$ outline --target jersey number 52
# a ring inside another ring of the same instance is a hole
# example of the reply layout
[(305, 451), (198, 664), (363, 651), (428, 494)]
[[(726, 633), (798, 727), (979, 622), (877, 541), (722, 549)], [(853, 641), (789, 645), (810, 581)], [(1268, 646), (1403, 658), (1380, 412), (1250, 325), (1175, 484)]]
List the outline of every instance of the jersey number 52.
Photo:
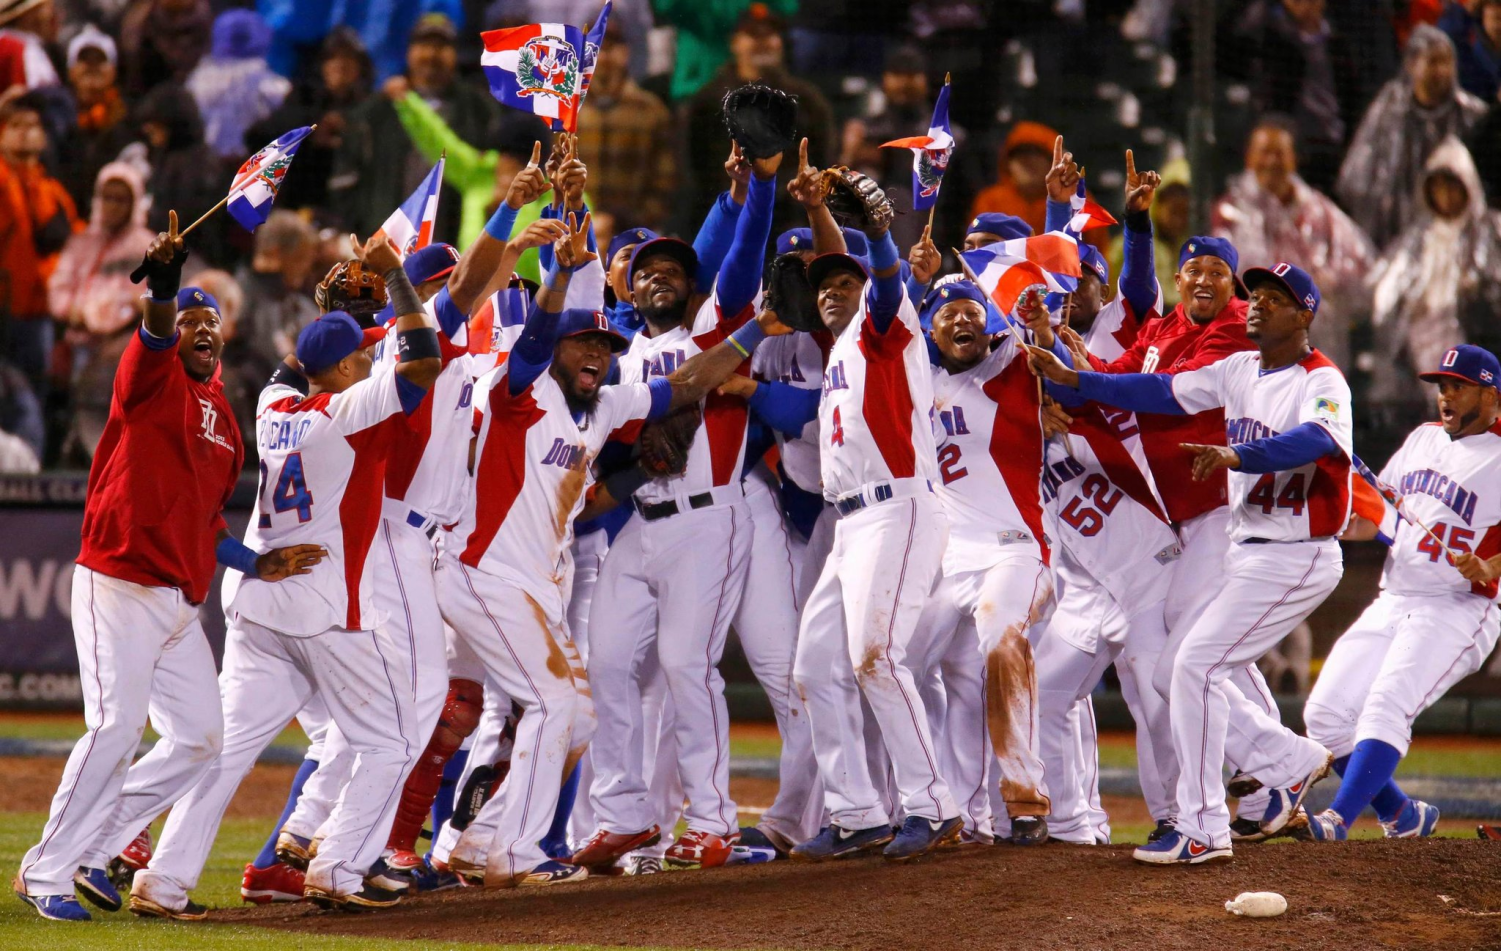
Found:
[[(1104, 519), (1112, 513), (1124, 496), (1122, 490), (1112, 487), (1108, 480), (1098, 473), (1093, 473), (1084, 480), (1080, 488), (1080, 495), (1074, 497), (1059, 511), (1059, 517), (1084, 537), (1091, 537), (1099, 533), (1104, 524)], [(1093, 502), (1087, 508), (1085, 502)]]

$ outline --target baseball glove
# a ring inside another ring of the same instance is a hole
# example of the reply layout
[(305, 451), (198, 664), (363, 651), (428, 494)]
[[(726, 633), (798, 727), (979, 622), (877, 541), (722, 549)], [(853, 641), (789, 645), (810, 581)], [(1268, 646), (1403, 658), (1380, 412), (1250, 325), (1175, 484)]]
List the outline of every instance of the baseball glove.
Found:
[(797, 253), (787, 253), (775, 257), (768, 265), (765, 276), (763, 304), (764, 308), (775, 312), (781, 322), (794, 330), (807, 332), (826, 329), (818, 312), (815, 291), (808, 281), (805, 263)]
[(640, 462), (645, 470), (656, 478), (680, 474), (685, 471), (690, 450), (702, 418), (700, 408), (693, 404), (643, 428), (636, 443)]
[(790, 148), (796, 140), (796, 96), (762, 84), (751, 84), (732, 90), (725, 95), (722, 104), (725, 123), (732, 139), (739, 144), (744, 157), (749, 160), (771, 157)]
[(878, 235), (889, 227), (894, 217), (893, 204), (876, 182), (867, 175), (839, 165), (824, 171), (825, 205), (841, 226), (857, 228), (868, 235)]

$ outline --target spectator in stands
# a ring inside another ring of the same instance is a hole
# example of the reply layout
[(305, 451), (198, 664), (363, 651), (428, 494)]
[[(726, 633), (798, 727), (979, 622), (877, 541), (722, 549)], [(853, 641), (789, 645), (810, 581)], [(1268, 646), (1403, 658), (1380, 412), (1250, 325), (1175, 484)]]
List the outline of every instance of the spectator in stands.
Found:
[(283, 208), (327, 207), (329, 202), (328, 180), (333, 170), (335, 156), (342, 143), (350, 110), (365, 100), (374, 87), (374, 67), (357, 33), (349, 27), (339, 27), (330, 32), (323, 42), (316, 63), (299, 79), (279, 109), (249, 129), (243, 144), (247, 154), (294, 127), (317, 126), (298, 151), (295, 163), (288, 169), (277, 202)]
[(676, 137), (673, 116), (662, 101), (636, 84), (630, 74), (631, 50), (622, 27), (611, 19), (588, 92), (581, 109), (578, 122), (579, 156), (590, 169), (590, 189), (595, 200), (604, 206), (631, 208), (633, 224), (659, 230), (664, 227), (672, 210), (672, 199), (680, 184), (675, 149), (662, 147)]
[(1308, 185), (1300, 176), (1293, 124), (1271, 117), (1258, 124), (1248, 140), (1244, 171), (1232, 178), (1227, 191), (1214, 206), (1212, 233), (1229, 238), (1240, 254), (1240, 268), (1270, 267), (1280, 261), (1295, 262), (1311, 274), (1323, 294), (1318, 318), (1309, 331), (1310, 342), (1348, 373), (1353, 369), (1350, 360), (1350, 324), (1368, 314), (1370, 294), (1364, 286), (1376, 253), (1369, 239), (1331, 199)]
[(310, 296), (311, 287), (321, 275), (313, 275), (312, 268), (316, 255), (317, 234), (303, 218), (291, 210), (275, 209), (255, 233), (253, 259), (240, 269), (235, 278), (243, 294), (244, 304), (236, 322), (236, 336), (257, 359), (273, 366), (293, 351), (297, 335), (305, 324), (317, 316), (317, 309)]
[[(1052, 163), (1053, 144), (1059, 134), (1052, 127), (1036, 122), (1023, 120), (1013, 124), (1000, 151), (1000, 161), (996, 182), (978, 193), (971, 208), (971, 217), (990, 212), (1009, 214), (1024, 220), (1040, 235), (1045, 229), (1046, 205), (1047, 200), (1046, 177)], [(1100, 240), (1100, 236), (1093, 233), (1087, 236), (1092, 241)], [(1173, 253), (1176, 266), (1176, 248)]]
[(57, 24), (52, 0), (0, 0), (0, 92), (19, 84), (29, 90), (59, 84), (59, 79), (44, 45), (55, 39)]
[(124, 87), (128, 97), (140, 96), (163, 82), (183, 83), (212, 45), (213, 14), (209, 0), (144, 0), (131, 8), (121, 22), (120, 45), (124, 69)]
[(0, 357), (0, 429), (22, 440), (33, 457), (39, 460), (43, 458), (45, 425), (42, 406), (23, 373), (4, 359)]
[(1317, 188), (1328, 189), (1335, 181), (1347, 136), (1358, 120), (1358, 68), (1343, 37), (1332, 29), (1324, 14), (1325, 0), (1258, 0), (1238, 19), (1234, 34), (1236, 55), (1227, 60), (1244, 68), (1258, 112), (1288, 115), (1295, 125), (1304, 179)]
[(680, 101), (691, 97), (710, 81), (731, 56), (731, 46), (737, 26), (749, 14), (762, 18), (791, 16), (798, 9), (798, 0), (768, 0), (764, 2), (748, 0), (653, 0), (659, 25), (676, 27), (677, 45), (670, 93), (673, 100)]
[(1501, 4), (1492, 0), (1468, 0), (1464, 3), (1446, 0), (1443, 13), (1436, 25), (1450, 37), (1456, 49), (1456, 66), (1457, 80), (1460, 86), (1488, 104), (1496, 102), (1501, 83)]
[(71, 236), (63, 248), (48, 284), (49, 311), (66, 330), (76, 361), (86, 358), (89, 345), (96, 339), (111, 336), (135, 322), (144, 285), (131, 282), (129, 275), (141, 261), (155, 235), (146, 226), (146, 189), (138, 171), (128, 163), (116, 162), (105, 166), (98, 174), (87, 229)]
[(193, 97), (204, 120), (206, 142), (216, 155), (238, 167), (246, 155), (246, 131), (252, 125), (264, 119), (280, 106), (290, 92), (291, 82), (271, 71), (265, 57), (270, 41), (270, 31), (264, 20), (252, 10), (233, 9), (222, 13), (214, 23), (212, 49), (187, 78), (186, 88)]
[(48, 391), (47, 369), (55, 335), (47, 306), (46, 282), (55, 268), (60, 251), (74, 231), (81, 229), (73, 202), (61, 184), (47, 174), (39, 159), (47, 147), (47, 134), (42, 123), (40, 103), (35, 93), (26, 93), (0, 107), (0, 349), (27, 377), (31, 387), (44, 402)]
[(1501, 259), (1501, 213), (1487, 208), (1472, 158), (1460, 140), (1451, 136), (1438, 145), (1429, 157), (1419, 188), (1417, 217), (1384, 252), (1371, 273), (1376, 347), (1371, 395), (1373, 400), (1406, 406), (1414, 420), (1423, 418), (1426, 395), (1413, 383), (1416, 371), (1437, 365), (1446, 350), (1462, 341), (1497, 352), (1501, 345)]
[(134, 136), (127, 118), (128, 112), (117, 85), (117, 51), (114, 39), (93, 25), (87, 25), (70, 41), (67, 51), (68, 81), (77, 105), (76, 122), (63, 151), (68, 160), (60, 165), (58, 172), (82, 216), (88, 217), (99, 170), (115, 159)]
[[(1170, 312), (1180, 301), (1175, 278), (1178, 271), (1178, 256), (1183, 244), (1192, 234), (1191, 211), (1190, 168), (1186, 160), (1180, 158), (1165, 163), (1161, 170), (1161, 182), (1156, 191), (1150, 210), (1153, 227), (1153, 246), (1154, 270), (1163, 300), (1164, 313)], [(1119, 234), (1111, 241), (1107, 255), (1112, 273), (1121, 274), (1124, 256), (1124, 234)]]
[[(174, 83), (161, 83), (138, 103), (135, 123), (142, 141), (129, 146), (120, 158), (131, 161), (143, 161), (149, 170), (145, 176), (152, 199), (147, 225), (155, 232), (166, 231), (169, 210), (176, 210), (184, 227), (226, 195), (228, 183), (222, 174), (219, 162), (204, 140), (202, 120), (193, 97), (182, 87)], [(194, 254), (199, 262), (224, 263), (228, 258), (227, 234), (229, 216), (216, 215), (193, 232)]]
[[(350, 111), (330, 183), (330, 199), (349, 227), (362, 236), (373, 233), (428, 173), (433, 164), (396, 131), (399, 121), (389, 96), (375, 94)], [(482, 84), (457, 81), (456, 30), (452, 21), (441, 14), (423, 15), (412, 31), (405, 78), (411, 89), (465, 142), (489, 142), (495, 131), (498, 107)], [(436, 240), (452, 241), (456, 235), (453, 215), (439, 216)], [(461, 198), (446, 187), (443, 202), (453, 209)]]
[(1420, 215), (1419, 187), (1429, 155), (1447, 136), (1464, 136), (1483, 114), (1485, 104), (1455, 84), (1455, 48), (1447, 35), (1432, 26), (1420, 25), (1413, 30), (1404, 52), (1404, 72), (1386, 84), (1369, 108), (1351, 142), (1336, 185), (1336, 193), (1353, 218), (1381, 249)]
[[(693, 97), (688, 108), (689, 163), (693, 179), (693, 199), (682, 209), (694, 223), (723, 187), (724, 163), (729, 144), (720, 108), (726, 92), (748, 83), (763, 83), (798, 96), (796, 123), (799, 135), (809, 138), (809, 157), (813, 165), (823, 167), (831, 163), (837, 149), (833, 112), (823, 94), (811, 83), (786, 72), (785, 22), (763, 4), (753, 4), (738, 18), (728, 39), (731, 57)], [(795, 203), (786, 196), (785, 187), (779, 187), (774, 231), (789, 226)], [(779, 175), (783, 185), (794, 176), (796, 163), (785, 162)], [(690, 231), (686, 219), (678, 230)], [(801, 222), (801, 208), (795, 210)]]

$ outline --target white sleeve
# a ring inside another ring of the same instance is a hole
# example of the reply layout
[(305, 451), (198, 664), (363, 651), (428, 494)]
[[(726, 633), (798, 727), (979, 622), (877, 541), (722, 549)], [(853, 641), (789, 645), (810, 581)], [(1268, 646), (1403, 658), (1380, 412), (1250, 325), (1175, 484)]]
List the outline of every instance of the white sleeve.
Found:
[(1225, 387), (1228, 376), (1228, 364), (1234, 359), (1234, 355), (1204, 367), (1174, 374), (1171, 379), (1173, 396), (1186, 413), (1193, 414), (1224, 406), (1226, 401)]
[(264, 412), (269, 405), (288, 397), (299, 397), (303, 395), (296, 389), (284, 384), (273, 384), (265, 387), (259, 395), (256, 410), (257, 416)]
[(603, 431), (608, 434), (634, 421), (646, 419), (651, 408), (652, 396), (650, 385), (646, 383), (631, 383), (606, 386), (602, 390), (599, 404), (594, 413)]
[(1326, 429), (1348, 458), (1353, 455), (1353, 428), (1350, 390), (1342, 374), (1332, 367), (1318, 367), (1307, 375), (1298, 417), (1298, 423), (1314, 422)]
[(565, 308), (575, 308), (596, 311), (602, 310), (604, 305), (604, 290), (606, 282), (606, 275), (602, 265), (597, 258), (578, 270), (571, 276), (564, 300)]
[[(692, 332), (695, 336), (713, 331), (718, 328), (722, 320), (733, 318), (735, 314), (721, 314), (719, 303), (717, 280), (709, 297), (694, 315), (692, 321)], [(753, 314), (760, 311), (763, 294), (762, 290), (758, 288), (750, 305)]]
[(371, 427), (394, 415), (404, 413), (399, 395), (394, 364), (381, 363), (375, 366), (370, 377), (333, 396), (330, 401), (328, 413), (340, 433), (350, 435)]

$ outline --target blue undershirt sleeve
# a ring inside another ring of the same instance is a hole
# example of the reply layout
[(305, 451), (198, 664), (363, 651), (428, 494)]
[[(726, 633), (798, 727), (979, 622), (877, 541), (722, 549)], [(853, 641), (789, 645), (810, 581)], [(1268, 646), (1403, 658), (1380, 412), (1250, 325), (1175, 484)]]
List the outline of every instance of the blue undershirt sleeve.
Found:
[(693, 242), (693, 246), (698, 260), (698, 268), (695, 279), (697, 289), (705, 293), (712, 285), (728, 252), (735, 235), (737, 223), (744, 206), (734, 202), (727, 191), (720, 194), (708, 212)]
[(410, 381), (400, 374), (394, 374), (398, 397), (404, 413), (409, 416), (418, 409), (429, 390)]
[(1073, 216), (1072, 205), (1068, 202), (1056, 202), (1050, 199), (1046, 203), (1044, 231), (1048, 232), (1063, 231)]
[(1171, 374), (1110, 374), (1090, 372), (1080, 372), (1077, 392), (1086, 399), (1133, 411), (1175, 415), (1188, 415), (1173, 395)]
[(806, 389), (779, 382), (761, 382), (748, 402), (752, 410), (773, 428), (789, 436), (798, 436), (808, 422), (816, 418), (821, 393), (820, 389)]
[(1311, 421), (1303, 423), (1284, 433), (1232, 446), (1241, 459), (1238, 471), (1249, 473), (1264, 473), (1291, 470), (1311, 463), (1322, 457), (1342, 452), (1335, 440), (1323, 426)]
[(726, 255), (719, 275), (718, 294), (721, 315), (727, 317), (737, 314), (752, 301), (761, 284), (765, 251), (770, 235), (776, 187), (775, 177), (764, 181), (752, 175), (746, 207), (736, 223), (734, 238)]
[(1123, 265), (1118, 284), (1121, 293), (1138, 319), (1144, 318), (1155, 304), (1158, 290), (1155, 269), (1153, 238), (1149, 213), (1140, 212), (1125, 216)]
[[(899, 269), (884, 277), (878, 276), (873, 277), (869, 301), (869, 313), (877, 332), (884, 334), (891, 326), (898, 314), (904, 290)], [(894, 241), (888, 232), (870, 244), (869, 263), (873, 274), (896, 267), (899, 259), (899, 253)]]

